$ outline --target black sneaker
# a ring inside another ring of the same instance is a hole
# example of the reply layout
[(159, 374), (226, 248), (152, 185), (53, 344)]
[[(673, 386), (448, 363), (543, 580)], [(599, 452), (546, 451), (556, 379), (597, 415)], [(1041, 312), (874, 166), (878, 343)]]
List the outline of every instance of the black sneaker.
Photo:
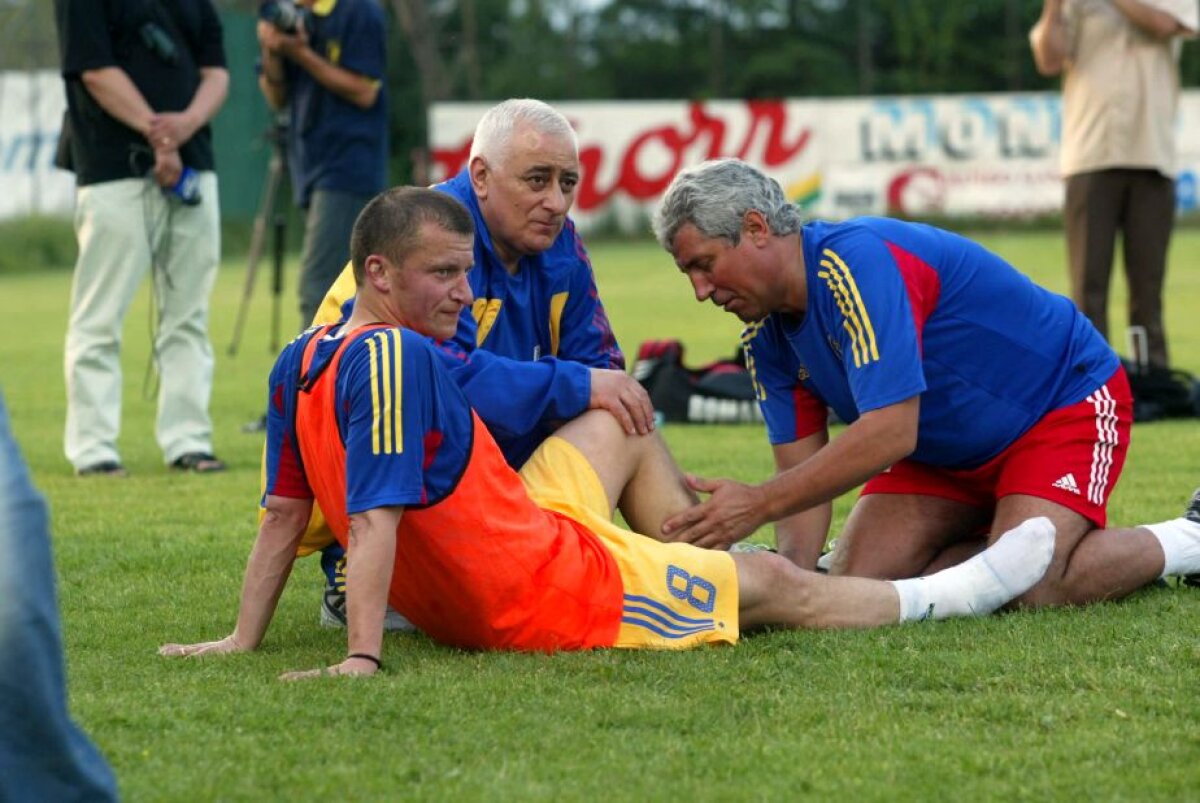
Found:
[(1197, 488), (1190, 501), (1189, 505), (1184, 514), (1184, 518), (1196, 524), (1200, 524), (1200, 488)]
[(346, 561), (344, 553), (336, 556), (334, 551), (322, 552), (322, 566), (326, 575), (326, 582), (323, 590), (320, 614), (320, 625), (324, 627), (343, 628), (347, 627), (346, 610), (346, 582), (345, 573)]
[[(1185, 519), (1200, 526), (1200, 487), (1194, 493), (1184, 514)], [(1196, 588), (1200, 588), (1200, 574), (1192, 574), (1182, 577), (1182, 584)]]
[(114, 460), (106, 460), (83, 467), (76, 470), (75, 474), (80, 477), (91, 476), (102, 476), (123, 478), (128, 476), (129, 472), (124, 468), (122, 464)]

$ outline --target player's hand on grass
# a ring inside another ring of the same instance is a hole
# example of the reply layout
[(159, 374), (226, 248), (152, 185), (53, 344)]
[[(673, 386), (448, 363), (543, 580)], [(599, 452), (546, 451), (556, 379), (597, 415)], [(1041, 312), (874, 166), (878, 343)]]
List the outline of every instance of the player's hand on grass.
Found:
[(668, 541), (686, 542), (705, 548), (726, 549), (753, 532), (766, 522), (764, 515), (765, 508), (762, 489), (727, 479), (707, 479), (688, 474), (687, 481), (690, 487), (699, 493), (710, 494), (708, 499), (669, 518), (663, 523), (663, 533)]
[(162, 645), (157, 654), (168, 657), (195, 657), (205, 655), (215, 655), (249, 651), (249, 648), (242, 646), (232, 634), (223, 639), (193, 644), (182, 644), (170, 643)]
[(288, 681), (305, 680), (324, 677), (332, 677), (346, 675), (350, 676), (365, 677), (375, 674), (378, 670), (375, 664), (367, 659), (355, 657), (348, 657), (338, 664), (318, 669), (286, 672), (280, 676), (280, 680)]
[(654, 411), (648, 393), (636, 379), (620, 370), (593, 368), (591, 372), (591, 390), (588, 409), (603, 409), (609, 411), (617, 420), (628, 435), (646, 435), (654, 429)]

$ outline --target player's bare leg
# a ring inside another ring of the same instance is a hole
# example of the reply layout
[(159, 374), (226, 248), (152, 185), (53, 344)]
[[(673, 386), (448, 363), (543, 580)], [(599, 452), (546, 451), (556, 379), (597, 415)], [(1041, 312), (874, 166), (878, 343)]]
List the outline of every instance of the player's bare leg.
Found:
[(1019, 603), (1032, 606), (1081, 604), (1123, 597), (1167, 574), (1189, 574), (1200, 570), (1200, 524), (1185, 517), (1147, 526), (1119, 529), (1096, 529), (1091, 522), (1073, 511), (1043, 499), (1024, 495), (1015, 495), (1003, 498), (997, 506), (995, 530), (1001, 530), (1008, 523), (1029, 515), (1046, 515), (1058, 527), (1058, 540), (1053, 561), (1043, 580), (1019, 599)]
[(696, 503), (697, 499), (686, 483), (660, 436), (656, 432), (643, 436), (628, 436), (614, 417), (602, 411), (588, 411), (561, 427), (555, 434), (571, 443), (582, 452), (591, 464), (605, 489), (611, 509), (619, 506), (630, 528), (636, 532), (653, 537), (659, 537), (662, 521), (670, 515)]
[(830, 574), (889, 579), (920, 576), (926, 572), (942, 551), (976, 532), (983, 532), (988, 525), (988, 512), (962, 503), (934, 496), (905, 494), (871, 494), (862, 497), (856, 502), (834, 549)]
[(1047, 519), (1032, 519), (1009, 531), (988, 549), (963, 563), (927, 577), (893, 581), (848, 577), (830, 577), (803, 570), (780, 556), (767, 553), (738, 553), (733, 555), (738, 571), (741, 626), (745, 629), (771, 624), (807, 628), (865, 628), (918, 619), (981, 615), (994, 611), (1035, 585), (1042, 577), (1054, 553), (1054, 527)]

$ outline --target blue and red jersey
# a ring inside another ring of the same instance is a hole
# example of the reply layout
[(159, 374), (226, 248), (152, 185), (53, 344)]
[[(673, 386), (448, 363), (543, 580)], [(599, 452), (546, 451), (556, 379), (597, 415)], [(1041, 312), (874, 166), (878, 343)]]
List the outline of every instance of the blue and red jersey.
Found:
[(808, 294), (807, 309), (802, 317), (775, 313), (747, 328), (743, 337), (771, 442), (778, 445), (805, 437), (825, 427), (826, 405), (848, 424), (867, 412), (920, 395), (919, 438), (911, 459), (949, 468), (974, 468), (996, 455), (1051, 411), (1080, 401), (1110, 378), (1120, 363), (1117, 356), (1070, 300), (1038, 286), (998, 256), (966, 238), (930, 226), (881, 218), (861, 218), (839, 223), (813, 222), (801, 228)]
[(338, 327), (319, 327), (306, 332), (284, 350), (271, 374), (267, 437), (267, 494), (317, 499), (336, 538), (346, 547), (350, 514), (387, 506), (403, 506), (388, 602), (435, 640), (468, 647), (549, 650), (610, 646), (616, 638), (622, 614), (623, 585), (615, 560), (596, 535), (567, 516), (538, 508), (426, 338), (404, 329), (369, 326), (341, 337), (326, 337)]

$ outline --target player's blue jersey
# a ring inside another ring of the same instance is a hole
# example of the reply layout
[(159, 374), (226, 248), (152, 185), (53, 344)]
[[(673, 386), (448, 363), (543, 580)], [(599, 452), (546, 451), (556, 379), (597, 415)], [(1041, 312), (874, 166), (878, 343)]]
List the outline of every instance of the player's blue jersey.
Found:
[[(344, 349), (336, 379), (336, 421), (345, 449), (346, 513), (399, 504), (413, 509), (435, 504), (454, 490), (470, 456), (473, 438), (472, 410), (462, 392), (449, 377), (429, 340), (415, 332), (394, 328), (378, 328), (355, 333)], [(304, 498), (313, 497), (296, 442), (296, 398), (326, 370), (343, 340), (324, 336), (318, 343), (308, 371), (302, 373), (303, 357), (308, 342), (326, 331), (319, 326), (304, 333), (285, 348), (271, 373), (267, 434), (267, 494)]]
[(597, 291), (588, 254), (570, 219), (549, 249), (541, 254), (522, 257), (517, 272), (510, 275), (497, 255), (465, 169), (454, 178), (434, 187), (460, 200), (472, 214), (477, 232), (474, 251), (475, 265), (468, 278), (475, 298), (473, 308), (463, 313), (455, 339), (438, 345), (451, 357), (451, 370), (504, 452), (510, 464), (518, 468), (552, 429), (552, 423), (573, 418), (587, 409), (590, 395), (590, 367), (624, 369), (625, 363)]
[(887, 219), (861, 218), (841, 223), (812, 222), (801, 229), (808, 295), (806, 314), (799, 318), (776, 313), (748, 327), (743, 337), (771, 442), (781, 445), (822, 429), (826, 404), (847, 424), (866, 412), (920, 395), (919, 432), (913, 459), (944, 467), (975, 467), (999, 453), (1051, 410), (1078, 402), (1110, 378), (1120, 364), (1117, 356), (1070, 300), (1039, 287), (999, 257), (967, 239), (930, 226)]

